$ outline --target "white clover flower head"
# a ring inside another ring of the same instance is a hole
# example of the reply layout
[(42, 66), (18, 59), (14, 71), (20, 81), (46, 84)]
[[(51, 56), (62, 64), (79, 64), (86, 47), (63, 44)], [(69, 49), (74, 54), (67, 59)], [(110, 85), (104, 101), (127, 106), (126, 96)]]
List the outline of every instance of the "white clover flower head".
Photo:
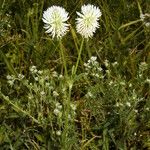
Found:
[(49, 7), (45, 12), (44, 10), (43, 17), (42, 19), (45, 24), (44, 28), (46, 29), (46, 33), (51, 33), (49, 34), (53, 37), (52, 38), (56, 37), (58, 39), (62, 38), (67, 32), (69, 29), (69, 24), (66, 23), (66, 22), (69, 18), (68, 13), (65, 9), (59, 6), (53, 6)]
[(99, 23), (98, 22), (99, 18), (102, 14), (99, 8), (93, 5), (89, 4), (87, 5), (83, 5), (81, 8), (81, 13), (77, 12), (78, 17), (79, 16), (76, 20), (77, 20), (76, 25), (77, 23), (76, 28), (77, 32), (83, 36), (85, 38), (91, 38), (95, 32), (98, 27), (99, 27)]

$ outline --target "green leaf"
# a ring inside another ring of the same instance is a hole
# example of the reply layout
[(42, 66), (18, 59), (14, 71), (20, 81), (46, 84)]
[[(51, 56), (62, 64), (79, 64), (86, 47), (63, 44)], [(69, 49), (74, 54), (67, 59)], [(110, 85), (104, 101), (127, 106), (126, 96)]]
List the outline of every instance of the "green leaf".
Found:
[(132, 21), (121, 26), (120, 26), (118, 30), (120, 30), (131, 25), (135, 24), (142, 21), (140, 20), (142, 19), (137, 19), (139, 20)]
[(0, 55), (3, 57), (4, 61), (6, 64), (9, 70), (12, 74), (17, 75), (17, 73), (14, 68), (5, 55), (2, 51), (1, 49), (0, 51)]
[(36, 133), (34, 133), (34, 134), (38, 141), (43, 142), (44, 140), (44, 139), (40, 134)]

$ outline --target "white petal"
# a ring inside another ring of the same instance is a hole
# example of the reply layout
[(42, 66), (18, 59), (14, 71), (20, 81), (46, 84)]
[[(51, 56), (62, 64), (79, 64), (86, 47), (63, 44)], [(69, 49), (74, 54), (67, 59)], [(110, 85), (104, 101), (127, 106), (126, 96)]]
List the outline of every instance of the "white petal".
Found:
[(93, 5), (89, 4), (87, 5), (83, 5), (81, 8), (81, 12), (82, 13), (76, 12), (79, 17), (77, 18), (76, 19), (76, 28), (77, 32), (81, 34), (83, 37), (87, 38), (92, 37), (96, 30), (99, 26), (99, 25), (98, 21), (100, 16), (101, 16), (101, 12), (99, 8)]
[(66, 34), (68, 30), (69, 24), (66, 23), (66, 22), (69, 18), (68, 13), (64, 8), (57, 6), (51, 6), (53, 7), (49, 7), (46, 11), (43, 12), (43, 17), (42, 19), (45, 24), (44, 27), (46, 29), (46, 33), (50, 33), (53, 39), (55, 37), (60, 38)]

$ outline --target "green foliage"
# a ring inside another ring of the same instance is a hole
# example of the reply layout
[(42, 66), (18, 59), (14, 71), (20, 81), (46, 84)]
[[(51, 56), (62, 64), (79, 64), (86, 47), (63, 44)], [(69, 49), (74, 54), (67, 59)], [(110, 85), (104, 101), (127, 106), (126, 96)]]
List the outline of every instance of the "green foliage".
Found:
[[(150, 149), (150, 143), (149, 137), (150, 123), (150, 80), (149, 76), (150, 72), (150, 26), (146, 26), (150, 19), (141, 20), (140, 14), (150, 14), (150, 0), (134, 0), (136, 1), (124, 0), (81, 0), (77, 1), (71, 0), (53, 0), (49, 1), (39, 0), (2, 0), (0, 3), (0, 149), (9, 149), (13, 150), (22, 149), (48, 150), (52, 149), (73, 150), (100, 150), (116, 149), (123, 150)], [(46, 34), (43, 28), (42, 16), (45, 9), (52, 5), (58, 5), (64, 7), (70, 14), (69, 23), (71, 24), (69, 33), (63, 38), (61, 42), (56, 41)], [(93, 38), (86, 41), (82, 40), (81, 36), (76, 33), (75, 26), (76, 11), (79, 11), (81, 6), (88, 3), (94, 4), (100, 8), (102, 12), (102, 16), (100, 19), (100, 27), (95, 33)]]

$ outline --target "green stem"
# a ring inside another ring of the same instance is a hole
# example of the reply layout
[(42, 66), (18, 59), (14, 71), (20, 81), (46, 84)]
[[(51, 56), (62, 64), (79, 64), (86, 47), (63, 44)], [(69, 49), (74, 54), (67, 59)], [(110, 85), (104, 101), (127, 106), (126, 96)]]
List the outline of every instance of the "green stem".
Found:
[(5, 63), (6, 63), (6, 65), (11, 73), (17, 76), (17, 72), (15, 70), (13, 66), (7, 58), (6, 56), (2, 51), (2, 50), (0, 46), (0, 54), (3, 58)]
[(86, 41), (86, 50), (88, 51), (88, 55), (89, 59), (91, 56), (91, 52), (89, 47), (89, 43), (87, 39)]
[(68, 118), (70, 111), (70, 107), (71, 95), (72, 87), (70, 88), (69, 86), (69, 90), (68, 97), (65, 101), (65, 119), (64, 128), (62, 136), (62, 140), (61, 138), (62, 142), (62, 150), (64, 150), (68, 149), (69, 146), (67, 145), (67, 141), (69, 137), (68, 138), (69, 130), (69, 118)]
[(81, 55), (83, 48), (84, 38), (82, 38), (82, 40), (79, 52), (76, 64), (75, 69), (73, 75), (75, 75), (77, 71), (80, 59), (81, 59)]
[(61, 53), (63, 64), (65, 70), (65, 74), (67, 77), (68, 73), (67, 70), (66, 61), (63, 48), (61, 40), (59, 42)]
[(8, 99), (10, 98), (6, 96), (1, 93), (0, 92), (0, 97), (4, 98), (2, 99), (4, 100), (11, 105), (12, 105), (13, 109), (18, 112), (19, 111), (33, 120), (33, 122), (38, 123), (36, 124), (40, 124), (39, 121), (32, 116), (27, 112), (22, 109), (18, 106), (13, 103)]

